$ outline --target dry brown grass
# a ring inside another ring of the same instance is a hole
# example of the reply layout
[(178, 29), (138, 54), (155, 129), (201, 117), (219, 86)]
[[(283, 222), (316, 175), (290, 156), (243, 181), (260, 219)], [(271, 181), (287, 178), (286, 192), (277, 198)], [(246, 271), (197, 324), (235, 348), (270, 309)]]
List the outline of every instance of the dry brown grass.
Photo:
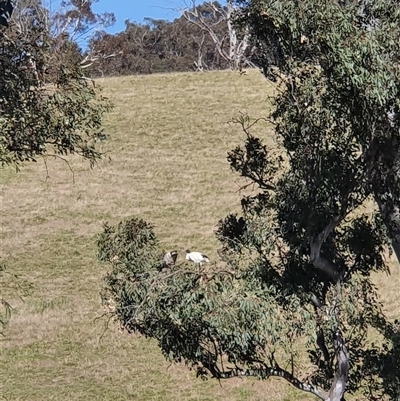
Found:
[[(106, 120), (105, 130), (111, 139), (103, 144), (106, 157), (92, 170), (78, 158), (70, 160), (75, 173), (75, 183), (67, 166), (61, 160), (48, 160), (51, 178), (46, 181), (45, 163), (27, 165), (18, 175), (10, 170), (2, 171), (1, 252), (11, 269), (34, 283), (34, 293), (22, 303), (14, 298), (17, 308), (2, 346), (3, 394), (11, 400), (194, 400), (276, 400), (311, 399), (306, 395), (297, 393), (287, 384), (278, 380), (263, 382), (236, 380), (219, 384), (213, 381), (201, 382), (183, 366), (169, 366), (160, 354), (154, 342), (119, 333), (113, 325), (99, 342), (104, 322), (95, 319), (103, 313), (99, 298), (99, 284), (105, 268), (95, 262), (95, 238), (105, 220), (114, 223), (128, 216), (137, 215), (154, 224), (157, 235), (166, 248), (176, 248), (183, 252), (188, 247), (201, 250), (215, 260), (217, 244), (213, 232), (219, 219), (238, 209), (239, 199), (237, 177), (230, 171), (225, 154), (242, 140), (240, 128), (227, 122), (241, 111), (256, 117), (264, 115), (268, 106), (267, 97), (274, 90), (258, 72), (251, 71), (244, 75), (228, 72), (159, 75), (105, 79), (100, 81), (116, 107)], [(399, 269), (395, 268), (391, 277), (377, 277), (388, 312), (394, 317), (399, 300)], [(263, 128), (266, 141), (272, 141), (267, 127)]]

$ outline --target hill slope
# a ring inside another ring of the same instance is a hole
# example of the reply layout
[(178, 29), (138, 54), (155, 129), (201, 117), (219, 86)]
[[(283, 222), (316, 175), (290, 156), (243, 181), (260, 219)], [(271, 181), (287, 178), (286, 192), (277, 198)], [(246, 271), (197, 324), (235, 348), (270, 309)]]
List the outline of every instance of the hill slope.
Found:
[[(47, 168), (42, 160), (36, 165), (28, 165), (18, 175), (8, 170), (2, 172), (2, 255), (12, 270), (30, 280), (34, 286), (34, 294), (23, 303), (15, 299), (14, 304), (18, 307), (2, 345), (3, 394), (13, 400), (208, 400), (274, 400), (311, 399), (306, 395), (297, 393), (287, 384), (278, 380), (263, 382), (240, 380), (219, 384), (213, 381), (202, 382), (182, 366), (168, 366), (152, 341), (119, 333), (112, 323), (104, 334), (104, 320), (95, 319), (102, 315), (98, 287), (105, 268), (95, 262), (95, 238), (105, 220), (114, 223), (125, 217), (137, 215), (154, 224), (156, 233), (166, 249), (175, 248), (182, 252), (187, 248), (199, 250), (216, 259), (217, 243), (212, 232), (219, 219), (239, 208), (238, 178), (230, 172), (225, 154), (241, 141), (242, 135), (238, 126), (227, 123), (242, 111), (255, 118), (264, 115), (268, 106), (267, 95), (272, 95), (272, 88), (258, 72), (252, 71), (245, 75), (229, 72), (159, 75), (103, 79), (99, 82), (117, 106), (107, 119), (105, 130), (111, 137), (103, 146), (107, 156), (92, 170), (79, 159), (70, 159), (75, 178), (63, 160), (47, 158)], [(381, 278), (389, 313), (395, 313), (399, 275), (397, 270), (392, 279)], [(267, 142), (268, 129), (264, 127)]]

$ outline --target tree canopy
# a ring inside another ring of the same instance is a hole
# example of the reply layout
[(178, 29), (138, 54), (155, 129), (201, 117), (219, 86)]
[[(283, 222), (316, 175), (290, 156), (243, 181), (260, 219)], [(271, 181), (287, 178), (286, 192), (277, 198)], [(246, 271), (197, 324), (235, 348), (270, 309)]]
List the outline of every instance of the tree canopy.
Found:
[(399, 228), (400, 104), (400, 9), (398, 2), (389, 0), (347, 2), (252, 0), (239, 2), (241, 7), (235, 17), (234, 23), (247, 26), (258, 47), (259, 62), (266, 77), (275, 81), (278, 94), (273, 101), (273, 110), (268, 119), (274, 126), (278, 151), (267, 148), (263, 141), (263, 120), (254, 121), (244, 115), (237, 119), (245, 135), (245, 142), (228, 153), (231, 168), (259, 189), (255, 193), (242, 197), (242, 213), (221, 218), (216, 234), (221, 243), (220, 255), (224, 262), (197, 270), (182, 264), (166, 270), (160, 267), (158, 242), (150, 224), (136, 218), (122, 222), (116, 227), (106, 225), (98, 240), (99, 260), (110, 263), (110, 272), (106, 275), (103, 296), (106, 301), (112, 301), (112, 314), (128, 332), (138, 332), (157, 341), (162, 353), (171, 360), (184, 362), (197, 370), (198, 375), (226, 379), (237, 376), (280, 377), (323, 400), (342, 401), (347, 392), (369, 400), (397, 400), (400, 395), (400, 328), (398, 322), (388, 319), (384, 314), (371, 276), (373, 272), (390, 273), (384, 254), (392, 245), (397, 253)]
[[(258, 39), (260, 63), (266, 76), (285, 80), (285, 91), (277, 101), (277, 110), (274, 117), (281, 117), (277, 130), (282, 137), (286, 149), (290, 151), (300, 145), (308, 148), (296, 153), (304, 156), (311, 151), (315, 139), (309, 138), (310, 134), (317, 135), (319, 131), (330, 132), (329, 142), (340, 153), (337, 137), (344, 147), (350, 147), (361, 163), (357, 163), (357, 168), (364, 168), (366, 181), (365, 196), (372, 195), (379, 208), (398, 259), (400, 259), (400, 170), (399, 111), (399, 97), (400, 45), (398, 39), (400, 31), (400, 10), (398, 2), (384, 0), (376, 2), (364, 0), (353, 2), (333, 2), (328, 5), (317, 2), (304, 2), (300, 8), (293, 2), (241, 1), (242, 8), (236, 16), (238, 24), (244, 24), (252, 29), (252, 35)], [(276, 67), (263, 54), (271, 53), (271, 48), (274, 56), (272, 60)], [(357, 180), (357, 175), (339, 172)], [(301, 135), (306, 129), (308, 134), (303, 140)], [(317, 161), (309, 166), (315, 169)]]
[(177, 71), (195, 71), (226, 69), (230, 67), (237, 68), (249, 65), (245, 61), (251, 58), (252, 45), (250, 41), (245, 41), (242, 29), (235, 30), (230, 23), (229, 17), (233, 10), (232, 2), (224, 6), (217, 2), (213, 1), (191, 6), (181, 10), (182, 15), (172, 21), (159, 20), (147, 18), (141, 23), (125, 20), (125, 30), (116, 34), (109, 34), (101, 31), (89, 42), (88, 53), (99, 54), (99, 60), (90, 70), (93, 76), (144, 74)]
[[(46, 164), (48, 157), (62, 157), (76, 153), (93, 164), (101, 155), (97, 147), (97, 142), (105, 138), (102, 127), (103, 115), (113, 107), (92, 80), (85, 77), (77, 44), (71, 39), (74, 32), (70, 24), (78, 27), (76, 32), (83, 33), (96, 19), (90, 9), (91, 2), (75, 0), (61, 2), (67, 14), (58, 13), (56, 17), (52, 16), (47, 8), (38, 0), (19, 0), (15, 7), (10, 0), (1, 0), (0, 6), (0, 168), (11, 165), (17, 168), (28, 162), (35, 162), (41, 157)], [(5, 298), (11, 294), (26, 295), (30, 287), (29, 283), (7, 270), (4, 263), (0, 260), (0, 332), (8, 321), (12, 307)]]
[(20, 1), (14, 10), (10, 2), (4, 2), (7, 12), (7, 26), (0, 27), (0, 38), (2, 50), (0, 56), (0, 161), (1, 165), (13, 164), (17, 166), (26, 161), (36, 161), (38, 157), (59, 157), (71, 154), (78, 154), (93, 163), (100, 155), (95, 144), (104, 138), (101, 127), (103, 114), (109, 110), (111, 105), (91, 79), (86, 78), (81, 68), (79, 57), (66, 59), (64, 55), (71, 55), (75, 45), (69, 38), (68, 27), (61, 32), (55, 31), (49, 11), (36, 1)]
[[(114, 24), (116, 18), (112, 12), (97, 14), (93, 11), (94, 0), (65, 0), (60, 2), (60, 8), (54, 12), (50, 2), (34, 0), (19, 0), (16, 4), (14, 23), (20, 26), (33, 15), (40, 16), (52, 39), (52, 56), (64, 64), (80, 63), (88, 77), (128, 75), (133, 74), (147, 74), (165, 72), (214, 70), (230, 68), (237, 69), (253, 65), (252, 54), (253, 44), (244, 30), (234, 27), (229, 20), (235, 8), (232, 0), (223, 5), (216, 1), (194, 3), (180, 11), (182, 16), (171, 21), (146, 17), (142, 23), (126, 19), (124, 31), (113, 34), (107, 33), (104, 29)], [(0, 25), (8, 24), (8, 11), (12, 6), (11, 2), (3, 1), (2, 13), (0, 13)]]

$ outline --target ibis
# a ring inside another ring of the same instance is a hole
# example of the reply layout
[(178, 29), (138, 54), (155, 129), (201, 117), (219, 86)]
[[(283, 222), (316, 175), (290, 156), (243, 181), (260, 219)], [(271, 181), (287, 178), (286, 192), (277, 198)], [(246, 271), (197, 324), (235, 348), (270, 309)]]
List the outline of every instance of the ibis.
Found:
[(199, 252), (191, 252), (190, 250), (186, 250), (186, 255), (185, 259), (201, 266), (202, 263), (206, 263), (210, 262), (209, 258), (205, 255)]

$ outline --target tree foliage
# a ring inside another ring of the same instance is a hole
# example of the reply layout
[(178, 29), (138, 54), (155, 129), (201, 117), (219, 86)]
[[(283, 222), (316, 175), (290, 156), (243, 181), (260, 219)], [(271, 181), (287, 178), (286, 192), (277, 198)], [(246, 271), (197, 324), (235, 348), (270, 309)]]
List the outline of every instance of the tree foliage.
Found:
[(97, 142), (104, 139), (101, 125), (104, 113), (110, 110), (111, 105), (101, 94), (100, 89), (89, 79), (85, 78), (78, 59), (66, 62), (62, 56), (72, 44), (68, 39), (62, 41), (52, 34), (48, 10), (41, 6), (40, 2), (28, 2), (20, 1), (8, 23), (8, 28), (0, 29), (0, 38), (2, 50), (0, 56), (0, 161), (3, 166), (9, 164), (17, 165), (29, 161), (36, 161), (38, 157), (59, 157), (71, 154), (78, 154), (92, 162), (101, 156), (96, 147)]
[[(243, 35), (230, 32), (227, 17), (229, 10), (217, 2), (206, 2), (203, 4), (195, 5), (184, 11), (182, 16), (171, 22), (147, 18), (141, 23), (125, 20), (125, 31), (112, 35), (101, 31), (89, 41), (88, 52), (92, 54), (102, 53), (105, 57), (100, 57), (98, 62), (91, 69), (91, 75), (96, 76), (161, 73), (159, 72), (226, 69), (236, 63), (242, 62), (244, 57), (249, 57), (251, 53), (251, 44), (244, 46)], [(106, 57), (111, 54), (116, 56)]]
[(117, 229), (106, 227), (98, 243), (100, 259), (111, 263), (111, 270), (105, 280), (105, 299), (115, 302), (114, 315), (125, 329), (156, 339), (163, 354), (171, 360), (185, 362), (201, 376), (222, 379), (238, 376), (282, 377), (298, 388), (325, 400), (342, 401), (346, 392), (368, 400), (397, 400), (400, 396), (400, 326), (384, 315), (371, 275), (375, 272), (390, 273), (384, 255), (391, 243), (396, 250), (399, 202), (400, 84), (400, 9), (397, 2), (388, 0), (348, 2), (244, 0), (234, 22), (248, 26), (259, 47), (258, 54), (265, 75), (278, 83), (270, 120), (274, 125), (279, 151), (270, 150), (262, 141), (263, 125), (243, 116), (237, 119), (245, 135), (245, 142), (227, 154), (233, 170), (258, 188), (252, 195), (243, 196), (241, 215), (229, 215), (220, 221), (216, 234), (222, 245), (220, 253), (225, 263), (195, 270), (183, 265), (167, 270), (160, 269), (156, 250), (158, 244), (150, 227), (136, 220), (120, 224), (126, 228), (111, 240), (106, 233)]
[[(284, 80), (284, 92), (277, 101), (277, 110), (274, 117), (282, 121), (277, 128), (287, 150), (297, 149), (298, 145), (308, 148), (296, 153), (304, 155), (312, 152), (312, 143), (317, 141), (308, 135), (316, 136), (320, 130), (329, 131), (334, 142), (327, 136), (328, 142), (337, 147), (339, 137), (343, 148), (347, 146), (347, 153), (351, 152), (364, 165), (367, 194), (371, 194), (380, 210), (397, 256), (400, 261), (400, 203), (399, 77), (400, 66), (399, 59), (400, 10), (398, 2), (386, 0), (376, 2), (366, 1), (333, 2), (329, 5), (305, 1), (300, 8), (294, 2), (286, 1), (273, 2), (256, 0), (251, 1), (240, 1), (242, 7), (236, 16), (236, 22), (250, 27), (259, 47), (258, 51), (259, 63), (267, 77)], [(271, 57), (262, 57), (272, 52), (275, 69), (271, 64)], [(358, 178), (357, 174), (346, 174), (350, 177)], [(310, 168), (316, 168), (316, 159)], [(337, 148), (338, 154), (343, 149)]]
[[(90, 7), (83, 10), (87, 13), (83, 15), (79, 5), (92, 3), (73, 0), (62, 4), (72, 12), (75, 8), (76, 13), (66, 15), (63, 25), (60, 13), (55, 20), (40, 0), (20, 0), (16, 2), (1, 0), (0, 5), (0, 166), (12, 165), (18, 168), (25, 162), (34, 162), (41, 158), (46, 162), (48, 157), (62, 157), (72, 154), (79, 154), (93, 164), (101, 155), (96, 146), (98, 141), (104, 139), (101, 125), (104, 113), (111, 109), (111, 104), (101, 93), (92, 80), (85, 78), (80, 64), (82, 59), (76, 43), (71, 39), (72, 32), (70, 23), (78, 23), (76, 32), (82, 32), (94, 19), (85, 20), (82, 16), (90, 12)], [(4, 261), (0, 261), (0, 333), (4, 329), (13, 307), (7, 300), (16, 295), (20, 296), (28, 295), (31, 285), (26, 280), (6, 270)]]

